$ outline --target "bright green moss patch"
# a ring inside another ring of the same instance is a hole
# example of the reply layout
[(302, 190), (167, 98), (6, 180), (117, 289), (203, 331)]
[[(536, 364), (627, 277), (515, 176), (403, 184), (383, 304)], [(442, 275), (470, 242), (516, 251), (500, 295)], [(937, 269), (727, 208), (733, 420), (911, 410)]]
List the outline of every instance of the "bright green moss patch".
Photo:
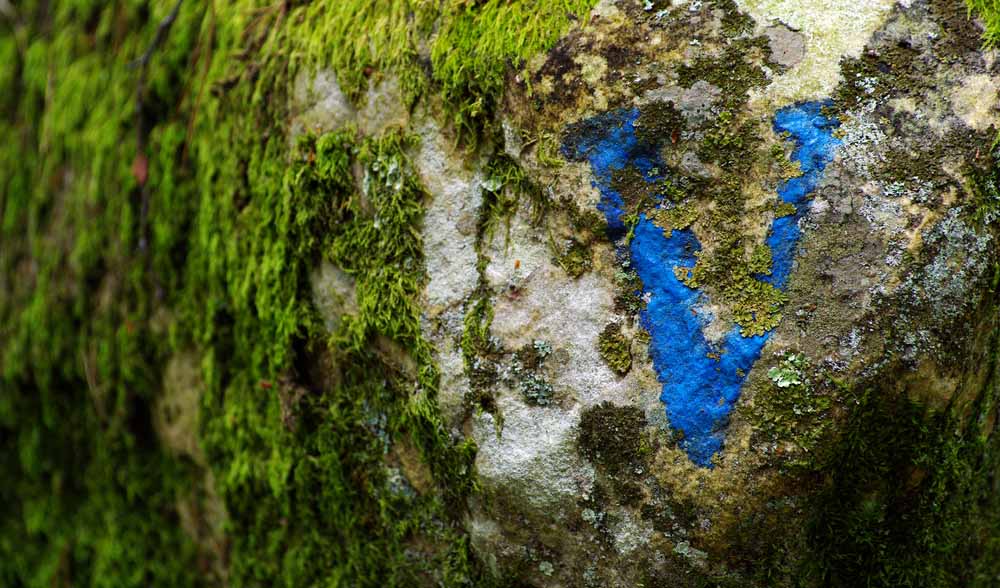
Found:
[[(405, 155), (413, 139), (399, 132), (360, 141), (347, 132), (300, 140), (289, 166), (263, 167), (257, 182), (250, 184), (240, 216), (254, 231), (251, 238), (232, 237), (237, 245), (222, 255), (229, 268), (225, 276), (216, 276), (210, 266), (201, 270), (220, 287), (225, 306), (206, 305), (217, 318), (200, 324), (230, 323), (228, 331), (214, 335), (210, 348), (212, 389), (204, 438), (232, 517), (233, 578), (270, 577), (290, 585), (343, 577), (390, 585), (411, 585), (424, 577), (450, 583), (468, 578), (471, 572), (461, 532), (450, 524), (446, 506), (459, 506), (472, 485), (469, 473), (470, 445), (454, 446), (444, 432), (434, 400), (438, 378), (429, 347), (420, 332), (417, 298), (423, 283), (421, 245), (415, 228), (422, 217), (424, 194)], [(358, 314), (345, 317), (330, 342), (320, 330), (305, 287), (306, 272), (321, 254), (353, 277), (357, 285)], [(385, 466), (385, 454), (404, 439), (413, 442), (429, 465), (437, 487), (425, 495), (401, 490)], [(299, 381), (309, 394), (296, 409), (299, 427), (290, 431), (282, 417), (281, 397), (262, 384), (289, 378)], [(332, 354), (334, 374), (313, 375), (318, 355)], [(355, 187), (351, 169), (362, 169), (362, 183)], [(205, 235), (200, 247), (215, 244), (215, 235)]]
[(985, 25), (984, 40), (987, 47), (990, 48), (995, 47), (1000, 40), (1000, 3), (996, 0), (965, 0), (971, 12), (975, 12), (983, 21)]
[[(7, 585), (184, 585), (219, 582), (209, 571), (220, 568), (232, 585), (453, 585), (472, 582), (477, 573), (458, 521), (472, 481), (472, 445), (454, 443), (442, 427), (435, 403), (437, 372), (420, 331), (417, 297), (425, 281), (419, 230), (425, 196), (405, 156), (414, 140), (402, 132), (361, 140), (350, 131), (302, 140), (293, 150), (286, 136), (287, 94), (295, 73), (303, 66), (333, 66), (346, 92), (355, 97), (370, 76), (398, 73), (411, 99), (432, 85), (406, 46), (432, 22), (423, 6), (411, 12), (398, 3), (265, 6), (182, 4), (178, 19), (150, 59), (141, 121), (135, 118), (137, 73), (125, 64), (144, 51), (171, 5), (83, 3), (68, 5), (19, 4), (16, 35), (2, 22), (0, 53), (12, 65), (0, 75), (0, 127), (11, 140), (0, 146), (0, 238), (0, 321), (3, 325), (0, 415), (4, 506), (0, 513), (0, 583)], [(192, 349), (203, 367), (201, 444), (228, 512), (226, 563), (180, 525), (178, 503), (200, 507), (189, 491), (206, 476), (201, 467), (165, 453), (151, 425), (150, 409), (161, 388), (162, 367), (174, 352)], [(354, 278), (359, 309), (326, 334), (310, 300), (309, 271), (324, 257)], [(431, 472), (432, 481), (399, 479), (388, 459), (397, 446), (414, 447)], [(346, 33), (367, 35), (367, 44), (345, 39)]]
[(596, 2), (592, 0), (558, 0), (530, 4), (497, 0), (487, 0), (481, 3), (447, 2), (431, 52), (431, 63), (434, 80), (440, 85), (442, 94), (453, 113), (455, 125), (466, 136), (475, 137), (491, 118), (502, 92), (509, 64), (518, 69), (529, 58), (552, 46), (564, 33), (572, 19), (584, 19)]

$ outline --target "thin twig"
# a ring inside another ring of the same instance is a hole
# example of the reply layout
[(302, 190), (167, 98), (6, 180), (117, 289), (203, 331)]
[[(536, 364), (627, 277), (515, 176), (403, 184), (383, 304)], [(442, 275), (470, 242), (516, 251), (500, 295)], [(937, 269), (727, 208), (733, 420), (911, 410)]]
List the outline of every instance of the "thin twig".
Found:
[[(129, 68), (139, 68), (136, 97), (136, 107), (135, 111), (137, 134), (137, 155), (145, 158), (147, 131), (145, 127), (144, 108), (144, 96), (146, 89), (146, 76), (149, 63), (155, 51), (163, 42), (177, 18), (183, 0), (177, 0), (172, 10), (159, 24), (153, 39), (142, 56), (129, 64)], [(142, 196), (140, 211), (139, 244), (138, 244), (140, 252), (145, 253), (148, 243), (147, 228), (149, 201), (149, 188), (144, 178), (141, 186)]]
[(182, 162), (186, 161), (189, 145), (192, 139), (195, 123), (206, 84), (209, 70), (211, 68), (212, 52), (214, 44), (216, 25), (216, 18), (213, 1), (209, 3), (209, 13), (210, 19), (208, 37), (207, 43), (203, 44), (199, 41), (199, 53), (198, 57), (199, 61), (203, 59), (205, 63), (203, 67), (200, 86), (199, 86), (188, 122), (185, 140), (181, 158)]
[(178, 0), (171, 11), (159, 24), (153, 40), (141, 57), (130, 63), (129, 67), (133, 69), (142, 66), (144, 69), (148, 64), (153, 54), (165, 38), (176, 19), (179, 13), (183, 0)]

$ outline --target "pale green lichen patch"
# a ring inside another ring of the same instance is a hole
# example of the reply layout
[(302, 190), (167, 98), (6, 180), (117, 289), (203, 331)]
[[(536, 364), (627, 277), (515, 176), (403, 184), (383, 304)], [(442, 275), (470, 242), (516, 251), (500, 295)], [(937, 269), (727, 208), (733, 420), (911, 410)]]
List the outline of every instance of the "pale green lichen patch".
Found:
[(821, 99), (829, 96), (840, 81), (840, 59), (858, 56), (871, 35), (883, 22), (895, 4), (895, 0), (874, 0), (861, 3), (850, 0), (736, 0), (738, 5), (763, 26), (775, 22), (783, 23), (804, 36), (805, 53), (801, 60), (786, 72), (777, 75), (769, 86), (760, 95), (773, 109), (801, 100)]

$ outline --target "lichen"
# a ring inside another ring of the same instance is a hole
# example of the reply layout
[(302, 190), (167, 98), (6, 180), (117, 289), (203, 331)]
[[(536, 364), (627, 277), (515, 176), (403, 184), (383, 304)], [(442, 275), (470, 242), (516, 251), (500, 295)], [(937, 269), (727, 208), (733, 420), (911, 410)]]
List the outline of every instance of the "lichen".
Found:
[(571, 277), (575, 278), (579, 277), (591, 269), (592, 265), (592, 254), (590, 248), (576, 239), (570, 238), (567, 242), (561, 249), (555, 260), (558, 265)]
[(626, 375), (632, 366), (631, 343), (627, 337), (621, 332), (621, 325), (617, 323), (609, 323), (599, 335), (597, 344), (601, 356), (612, 370), (619, 375)]

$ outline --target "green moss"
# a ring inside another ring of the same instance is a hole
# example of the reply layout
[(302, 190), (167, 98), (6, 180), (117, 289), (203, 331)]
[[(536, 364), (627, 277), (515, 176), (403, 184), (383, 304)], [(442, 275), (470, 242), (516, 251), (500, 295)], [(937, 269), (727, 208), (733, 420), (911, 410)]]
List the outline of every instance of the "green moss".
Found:
[[(369, 79), (398, 74), (411, 100), (435, 84), (416, 63), (416, 37), (430, 34), (439, 11), (397, 3), (277, 4), (260, 8), (248, 2), (213, 7), (187, 2), (149, 64), (141, 136), (134, 125), (137, 72), (125, 63), (145, 50), (169, 5), (76, 2), (59, 6), (25, 3), (16, 8), (27, 29), (15, 36), (0, 32), (0, 55), (12, 58), (0, 78), (0, 129), (13, 140), (0, 147), (0, 179), (3, 191), (0, 258), (0, 316), (3, 326), (0, 422), (6, 485), (0, 521), (0, 577), (5, 585), (182, 585), (215, 581), (200, 571), (216, 554), (187, 536), (178, 522), (177, 502), (205, 475), (203, 468), (166, 454), (150, 424), (149, 409), (158, 394), (165, 360), (180, 349), (195, 349), (203, 359), (202, 445), (227, 510), (228, 572), (230, 583), (396, 585), (469, 583), (478, 573), (456, 519), (471, 488), (472, 445), (451, 441), (434, 404), (438, 375), (420, 330), (418, 296), (425, 282), (419, 233), (424, 195), (406, 157), (414, 139), (398, 132), (362, 141), (351, 132), (305, 138), (292, 150), (286, 135), (288, 89), (302, 67), (333, 67), (347, 94), (357, 96)], [(331, 335), (326, 334), (310, 301), (309, 271), (324, 256), (353, 277), (359, 309)], [(434, 477), (424, 492), (401, 492), (386, 468), (386, 453), (403, 440), (415, 446)], [(287, 385), (307, 392), (293, 405), (281, 399)], [(131, 167), (148, 160), (148, 180), (143, 186)], [(365, 180), (355, 186), (355, 168)]]
[(636, 166), (631, 164), (619, 170), (612, 170), (611, 188), (620, 194), (624, 202), (627, 214), (636, 214), (651, 209), (662, 199), (670, 201), (677, 201), (683, 198), (685, 194), (678, 188), (670, 178), (663, 178), (653, 181), (647, 181), (659, 175), (660, 170), (651, 170), (648, 176), (644, 175)]
[(697, 207), (691, 203), (687, 203), (670, 208), (659, 207), (652, 214), (652, 218), (655, 224), (662, 229), (668, 234), (674, 230), (682, 230), (687, 228), (699, 218), (701, 213)]
[(622, 313), (636, 317), (641, 310), (645, 309), (646, 304), (641, 295), (643, 287), (642, 282), (637, 273), (631, 269), (620, 269), (615, 272), (614, 279), (616, 288), (615, 305), (616, 312)]
[(630, 349), (631, 343), (621, 331), (621, 325), (617, 323), (609, 323), (603, 330), (598, 338), (598, 349), (601, 356), (612, 370), (619, 375), (626, 375), (632, 366), (632, 359)]
[(527, 197), (530, 203), (533, 217), (539, 221), (552, 205), (539, 185), (528, 177), (521, 166), (507, 154), (501, 153), (491, 158), (486, 167), (486, 177), (483, 194), (484, 199), (479, 222), (479, 238), (481, 242), (488, 242), (502, 223), (509, 232), (510, 222), (519, 207), (523, 197)]
[[(744, 236), (747, 207), (747, 179), (766, 171), (785, 179), (793, 173), (784, 149), (778, 144), (765, 151), (759, 121), (743, 116), (749, 90), (767, 83), (759, 64), (769, 57), (765, 39), (748, 37), (728, 42), (722, 58), (702, 58), (678, 69), (679, 84), (688, 88), (699, 80), (709, 81), (723, 90), (722, 110), (716, 119), (705, 125), (703, 138), (694, 147), (701, 162), (717, 164), (719, 176), (708, 182), (692, 182), (691, 188), (677, 195), (691, 199), (678, 207), (657, 209), (652, 214), (657, 223), (666, 230), (683, 228), (698, 220), (700, 228), (714, 243), (698, 253), (695, 268), (674, 267), (677, 278), (693, 288), (704, 287), (719, 301), (725, 304), (744, 336), (761, 335), (774, 328), (780, 321), (785, 297), (778, 289), (758, 278), (771, 273), (771, 253), (766, 244), (752, 242)], [(652, 198), (631, 186), (638, 181), (623, 173), (619, 193), (635, 195), (632, 199), (642, 203)], [(706, 210), (709, 199), (713, 205), (706, 214), (698, 215), (694, 210)]]
[(575, 239), (571, 238), (556, 256), (555, 261), (570, 277), (577, 278), (590, 270), (592, 266), (592, 256), (590, 247)]
[(989, 164), (983, 168), (969, 171), (967, 175), (972, 194), (973, 218), (985, 226), (991, 226), (996, 220), (1000, 219), (1000, 150), (994, 149), (989, 158)]
[(995, 47), (1000, 40), (1000, 3), (995, 0), (965, 0), (971, 14), (974, 11), (983, 21), (985, 26), (984, 37), (984, 43), (987, 48)]
[[(754, 407), (750, 414), (756, 432), (764, 436), (768, 442), (791, 442), (798, 451), (812, 452), (831, 430), (830, 410), (833, 405), (835, 393), (843, 391), (834, 385), (818, 386), (811, 379), (810, 366), (805, 357), (797, 354), (786, 354), (778, 365), (771, 367), (766, 374), (772, 385), (759, 388), (755, 391)], [(793, 464), (803, 464), (800, 459)]]
[(643, 432), (646, 422), (645, 416), (639, 408), (632, 406), (619, 406), (605, 402), (599, 405), (585, 409), (581, 416), (580, 426), (579, 447), (584, 457), (596, 464), (614, 471), (623, 471), (632, 466), (640, 464), (647, 452), (643, 448)]
[(769, 275), (771, 271), (771, 252), (765, 244), (756, 245), (748, 255), (742, 238), (737, 235), (729, 235), (710, 253), (696, 252), (697, 264), (694, 268), (675, 267), (677, 278), (692, 288), (708, 285), (714, 287), (733, 314), (733, 319), (740, 326), (743, 337), (761, 335), (777, 326), (781, 318), (781, 308), (787, 297), (772, 285), (757, 278), (756, 275)]
[(692, 64), (683, 66), (678, 71), (678, 84), (688, 89), (700, 80), (704, 80), (722, 90), (724, 108), (737, 108), (748, 100), (750, 88), (767, 86), (768, 81), (763, 69), (755, 62), (762, 62), (770, 56), (767, 40), (762, 37), (753, 37), (733, 41), (726, 46), (721, 56), (717, 57), (698, 56)]
[(779, 218), (794, 215), (797, 211), (795, 205), (791, 203), (782, 201), (782, 202), (775, 206), (775, 218)]
[(560, 202), (560, 208), (567, 211), (571, 225), (578, 234), (585, 239), (589, 241), (595, 238), (606, 237), (607, 222), (602, 214), (592, 207), (581, 207), (579, 204), (565, 196)]
[(645, 469), (651, 449), (644, 433), (646, 418), (639, 408), (632, 406), (619, 406), (605, 402), (596, 406), (588, 407), (581, 415), (578, 445), (581, 454), (597, 466), (599, 470), (606, 475), (620, 502), (627, 505), (637, 506), (642, 497), (642, 491), (634, 479)]
[(755, 24), (753, 18), (739, 10), (735, 0), (713, 0), (712, 5), (723, 11), (722, 22), (722, 30), (725, 35), (729, 37), (738, 37), (749, 34), (753, 31)]
[(561, 37), (572, 19), (585, 17), (596, 0), (561, 0), (528, 6), (503, 0), (488, 0), (480, 3), (452, 2), (443, 10), (441, 22), (431, 50), (431, 62), (434, 80), (440, 85), (442, 94), (452, 111), (455, 125), (465, 137), (475, 137), (489, 124), (502, 92), (509, 65), (516, 69), (521, 67), (525, 60), (550, 47)]
[(654, 145), (663, 142), (665, 138), (670, 140), (672, 144), (676, 144), (680, 134), (685, 129), (685, 124), (683, 116), (676, 108), (672, 102), (664, 101), (655, 101), (641, 107), (639, 116), (635, 123), (637, 139), (643, 143)]
[(872, 586), (992, 586), (997, 578), (1000, 548), (995, 539), (1000, 531), (1000, 509), (995, 476), (1000, 458), (998, 436), (992, 432), (997, 398), (996, 344), (991, 355), (990, 380), (977, 401), (970, 421), (957, 412), (935, 414), (905, 399), (872, 388), (858, 396), (855, 411), (842, 431), (843, 439), (819, 460), (816, 466), (824, 473), (824, 489), (814, 500), (815, 513), (809, 529), (809, 541), (815, 557), (806, 564), (802, 579), (834, 586), (850, 586), (862, 582)]

